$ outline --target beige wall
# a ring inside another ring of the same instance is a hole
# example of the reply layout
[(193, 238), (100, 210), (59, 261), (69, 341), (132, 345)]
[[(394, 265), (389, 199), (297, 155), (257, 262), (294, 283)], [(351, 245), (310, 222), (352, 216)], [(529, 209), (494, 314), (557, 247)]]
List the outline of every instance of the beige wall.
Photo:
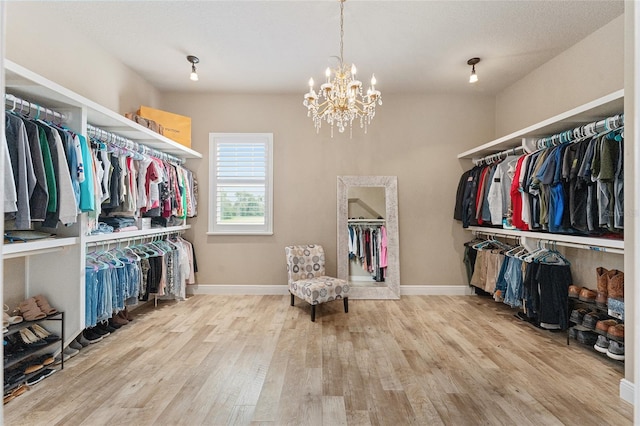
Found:
[(193, 120), (193, 148), (208, 156), (208, 133), (213, 132), (274, 132), (274, 236), (207, 236), (208, 160), (193, 160), (187, 163), (197, 174), (199, 181), (199, 216), (191, 222), (193, 227), (189, 234), (196, 246), (199, 266), (198, 280), (199, 284), (286, 284), (284, 246), (295, 243), (316, 242), (326, 246), (329, 273), (336, 273), (336, 180), (338, 175), (398, 175), (401, 285), (461, 285), (465, 283), (461, 259), (462, 243), (470, 237), (452, 218), (457, 183), (463, 169), (455, 154), (493, 136), (493, 97), (431, 96), (397, 96), (385, 94), (384, 103), (366, 135), (357, 127), (351, 140), (346, 133), (330, 138), (328, 127), (317, 135), (301, 101), (301, 95), (271, 96), (186, 94), (172, 93), (162, 95), (162, 106), (177, 113), (191, 116)]
[(496, 95), (496, 138), (536, 123), (620, 89), (624, 88), (624, 17), (620, 16), (529, 74), (525, 77)]
[[(37, 2), (6, 2), (6, 58), (19, 64), (118, 113), (134, 111), (141, 105), (158, 106), (159, 91), (91, 40), (67, 27), (62, 23), (52, 20), (45, 14), (37, 13), (38, 7)], [(113, 30), (117, 30), (116, 22)]]

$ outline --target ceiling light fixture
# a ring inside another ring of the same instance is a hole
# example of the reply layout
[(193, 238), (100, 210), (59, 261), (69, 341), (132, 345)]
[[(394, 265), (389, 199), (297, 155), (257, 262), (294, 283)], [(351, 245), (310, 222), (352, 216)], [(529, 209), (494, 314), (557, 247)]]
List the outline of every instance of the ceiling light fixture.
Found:
[(467, 61), (467, 64), (472, 66), (472, 69), (471, 74), (469, 78), (469, 83), (474, 83), (478, 81), (478, 79), (475, 68), (475, 65), (479, 63), (480, 62), (480, 58), (475, 57), (477, 58), (472, 58)]
[(194, 81), (198, 81), (199, 79), (196, 69), (196, 68), (195, 64), (199, 63), (199, 58), (195, 56), (191, 55), (187, 55), (187, 59), (192, 65), (192, 70), (190, 76), (190, 80)]
[(340, 63), (335, 69), (327, 68), (325, 72), (326, 82), (321, 85), (319, 95), (313, 90), (314, 82), (312, 77), (309, 81), (309, 92), (304, 95), (303, 105), (308, 108), (308, 116), (312, 118), (315, 127), (318, 133), (324, 119), (331, 127), (331, 134), (333, 138), (333, 126), (336, 125), (341, 134), (348, 125), (352, 130), (352, 123), (355, 118), (360, 118), (360, 127), (365, 129), (365, 133), (374, 116), (376, 104), (381, 105), (381, 93), (375, 89), (376, 80), (373, 74), (371, 80), (371, 85), (364, 97), (362, 91), (362, 83), (356, 79), (356, 65), (348, 65), (343, 62), (344, 14), (344, 0), (340, 0)]

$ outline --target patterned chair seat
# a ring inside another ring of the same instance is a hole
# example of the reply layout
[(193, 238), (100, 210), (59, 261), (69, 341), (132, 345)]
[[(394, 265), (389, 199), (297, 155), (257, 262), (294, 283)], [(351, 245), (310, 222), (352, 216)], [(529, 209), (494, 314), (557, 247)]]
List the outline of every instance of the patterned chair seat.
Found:
[(323, 247), (319, 245), (286, 246), (285, 251), (287, 259), (288, 283), (291, 296), (291, 306), (294, 306), (294, 295), (311, 304), (311, 320), (315, 322), (315, 306), (322, 303), (342, 299), (344, 303), (345, 313), (348, 312), (348, 298), (349, 286), (347, 281), (325, 275), (325, 259)]

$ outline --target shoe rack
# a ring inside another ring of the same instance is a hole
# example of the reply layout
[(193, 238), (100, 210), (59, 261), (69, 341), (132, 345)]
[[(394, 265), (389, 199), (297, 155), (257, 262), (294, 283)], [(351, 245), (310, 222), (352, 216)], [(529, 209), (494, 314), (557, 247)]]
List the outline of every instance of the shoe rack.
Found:
[(620, 337), (611, 336), (610, 334), (600, 332), (595, 328), (587, 327), (583, 325), (584, 321), (577, 320), (572, 314), (575, 310), (584, 309), (588, 312), (596, 313), (601, 320), (615, 320), (616, 323), (624, 325), (624, 321), (620, 316), (612, 315), (606, 305), (602, 306), (598, 305), (595, 301), (585, 300), (570, 297), (568, 300), (568, 309), (570, 326), (567, 332), (567, 345), (573, 340), (580, 345), (589, 348), (590, 350), (616, 362), (624, 363), (624, 359), (618, 359), (615, 353), (610, 353), (607, 351), (598, 351), (595, 347), (596, 341), (585, 343), (579, 341), (576, 336), (572, 336), (572, 334), (577, 334), (578, 331), (590, 335), (592, 340), (598, 338), (598, 335), (605, 335), (609, 340), (613, 340), (620, 343), (624, 346), (624, 336)]
[[(23, 321), (17, 324), (8, 326), (8, 331), (3, 334), (5, 343), (4, 350), (3, 370), (5, 379), (4, 386), (4, 394), (8, 395), (31, 378), (42, 372), (42, 370), (50, 365), (38, 364), (35, 360), (40, 356), (55, 351), (60, 353), (60, 369), (64, 369), (64, 323), (65, 317), (64, 312), (57, 312), (39, 320), (31, 321)], [(51, 323), (57, 323), (58, 335), (51, 334), (46, 340), (33, 331), (33, 325), (47, 325)], [(27, 336), (26, 330), (39, 341), (30, 341), (28, 337), (22, 337), (22, 332)]]
[[(62, 335), (66, 341), (61, 342), (65, 348), (85, 327), (85, 259), (88, 245), (107, 244), (128, 237), (141, 240), (163, 234), (168, 231), (181, 231), (191, 228), (187, 224), (170, 228), (157, 228), (110, 235), (89, 235), (89, 220), (87, 212), (78, 215), (76, 223), (67, 227), (60, 225), (55, 229), (35, 229), (55, 234), (55, 237), (34, 241), (10, 243), (2, 241), (3, 272), (3, 301), (13, 309), (22, 300), (42, 293), (54, 308), (65, 312)], [(4, 92), (31, 102), (35, 105), (63, 114), (66, 119), (63, 124), (73, 131), (86, 135), (88, 126), (94, 126), (142, 145), (184, 160), (202, 158), (202, 154), (158, 134), (86, 98), (15, 63), (4, 59), (5, 79)], [(7, 104), (3, 101), (3, 113)]]

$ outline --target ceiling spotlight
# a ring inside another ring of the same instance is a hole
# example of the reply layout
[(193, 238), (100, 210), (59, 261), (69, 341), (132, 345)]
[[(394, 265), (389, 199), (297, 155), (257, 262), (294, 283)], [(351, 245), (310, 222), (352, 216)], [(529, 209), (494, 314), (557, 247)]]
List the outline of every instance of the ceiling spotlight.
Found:
[(469, 83), (474, 83), (478, 81), (478, 79), (475, 68), (475, 65), (479, 63), (480, 62), (480, 58), (475, 57), (477, 58), (472, 58), (467, 61), (467, 64), (472, 66), (472, 69), (471, 74), (469, 78)]
[(192, 70), (190, 76), (190, 80), (194, 81), (198, 81), (198, 75), (197, 73), (195, 64), (199, 63), (199, 58), (195, 56), (191, 55), (187, 55), (187, 59), (192, 65)]

